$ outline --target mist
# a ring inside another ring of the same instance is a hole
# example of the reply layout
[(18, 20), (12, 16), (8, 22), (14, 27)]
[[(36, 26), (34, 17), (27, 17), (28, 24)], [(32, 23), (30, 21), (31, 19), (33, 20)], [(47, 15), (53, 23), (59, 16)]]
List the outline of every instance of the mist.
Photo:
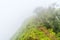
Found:
[(11, 38), (15, 33), (18, 29), (19, 28), (20, 28), (25, 19), (26, 19), (31, 16), (35, 14), (32, 12), (36, 9), (34, 8), (41, 7), (47, 7), (51, 5), (53, 3), (57, 1), (55, 0), (0, 0), (0, 40), (10, 40)]

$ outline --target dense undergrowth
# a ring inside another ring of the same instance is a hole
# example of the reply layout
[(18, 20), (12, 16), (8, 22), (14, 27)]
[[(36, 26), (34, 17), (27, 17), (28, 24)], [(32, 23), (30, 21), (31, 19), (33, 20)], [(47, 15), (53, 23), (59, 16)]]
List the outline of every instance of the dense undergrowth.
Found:
[[(31, 20), (25, 25), (22, 26), (25, 28), (23, 28), (21, 33), (18, 32), (17, 34), (19, 35), (15, 35), (12, 39), (13, 40), (60, 40), (60, 8), (54, 8), (48, 7), (50, 8), (45, 8), (36, 13), (36, 16), (31, 18)], [(20, 31), (20, 30), (19, 29), (19, 31)]]

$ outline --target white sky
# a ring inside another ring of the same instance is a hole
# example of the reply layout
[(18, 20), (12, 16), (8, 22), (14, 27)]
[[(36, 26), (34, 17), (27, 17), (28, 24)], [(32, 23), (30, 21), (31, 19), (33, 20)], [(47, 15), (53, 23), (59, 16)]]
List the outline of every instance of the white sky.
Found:
[[(10, 40), (10, 39), (16, 31), (16, 30), (18, 30), (18, 29), (21, 25), (24, 20), (28, 17), (31, 16), (33, 14), (32, 12), (33, 12), (34, 9), (40, 6), (46, 7), (57, 1), (57, 0), (0, 0), (0, 40)], [(58, 2), (60, 2), (59, 0)], [(59, 3), (58, 3), (59, 4)]]

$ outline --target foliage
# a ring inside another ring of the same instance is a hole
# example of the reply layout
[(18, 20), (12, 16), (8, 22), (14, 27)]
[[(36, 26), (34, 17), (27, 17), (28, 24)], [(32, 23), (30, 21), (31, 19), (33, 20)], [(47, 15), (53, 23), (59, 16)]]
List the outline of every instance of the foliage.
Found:
[[(14, 37), (14, 36), (12, 40), (60, 40), (60, 9), (59, 8), (57, 9), (56, 8), (50, 8), (50, 7), (49, 8), (42, 8), (43, 9), (36, 13), (36, 16), (35, 17), (32, 17), (32, 19), (28, 21), (28, 23), (22, 27), (25, 27), (25, 28), (22, 30), (21, 34), (19, 33), (19, 35)], [(25, 26), (26, 26), (26, 27)], [(19, 30), (20, 31), (20, 30)]]

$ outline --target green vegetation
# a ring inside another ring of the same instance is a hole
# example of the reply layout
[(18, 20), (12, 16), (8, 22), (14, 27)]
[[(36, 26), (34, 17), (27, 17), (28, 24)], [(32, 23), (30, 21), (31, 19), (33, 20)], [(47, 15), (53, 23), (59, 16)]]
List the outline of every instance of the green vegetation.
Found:
[[(24, 29), (23, 27), (22, 32), (17, 32), (18, 35), (16, 35), (11, 39), (14, 40), (60, 40), (60, 8), (57, 8), (57, 9), (53, 7), (54, 8), (48, 7), (50, 8), (45, 8), (36, 13), (36, 16), (32, 17), (30, 21), (30, 18), (28, 22), (26, 23), (28, 24), (23, 25)], [(20, 31), (20, 30), (19, 29), (19, 31)]]

